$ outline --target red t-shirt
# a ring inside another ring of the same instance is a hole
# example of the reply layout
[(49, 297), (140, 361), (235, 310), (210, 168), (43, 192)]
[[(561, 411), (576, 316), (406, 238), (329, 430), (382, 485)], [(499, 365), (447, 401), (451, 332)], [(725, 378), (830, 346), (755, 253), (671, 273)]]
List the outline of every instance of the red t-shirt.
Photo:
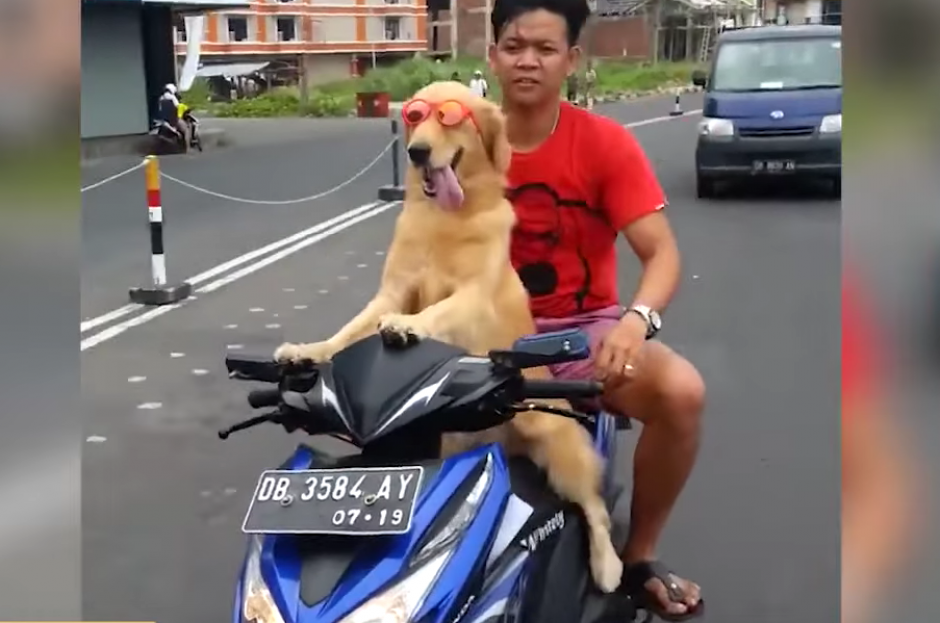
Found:
[(511, 259), (530, 295), (532, 312), (536, 317), (562, 318), (618, 304), (615, 243), (619, 232), (635, 220), (661, 209), (666, 205), (666, 199), (650, 163), (632, 133), (615, 121), (563, 103), (555, 132), (536, 150), (529, 153), (514, 153), (508, 175), (509, 187), (507, 195), (515, 208), (517, 223), (512, 236)]

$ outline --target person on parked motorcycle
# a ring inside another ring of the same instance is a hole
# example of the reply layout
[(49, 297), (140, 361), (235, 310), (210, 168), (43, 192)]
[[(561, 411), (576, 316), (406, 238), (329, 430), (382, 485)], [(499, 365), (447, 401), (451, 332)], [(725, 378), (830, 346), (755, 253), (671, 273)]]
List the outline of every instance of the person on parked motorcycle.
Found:
[[(508, 195), (518, 216), (510, 250), (513, 263), (530, 295), (530, 305), (541, 332), (581, 326), (591, 337), (593, 360), (553, 366), (555, 376), (572, 379), (597, 378), (605, 384), (604, 405), (611, 411), (643, 422), (634, 460), (633, 497), (628, 541), (622, 554), (625, 566), (621, 589), (633, 595), (643, 607), (668, 621), (689, 619), (703, 614), (700, 586), (674, 573), (656, 557), (663, 528), (690, 474), (698, 452), (705, 388), (701, 375), (691, 363), (663, 343), (652, 339), (660, 330), (660, 313), (667, 308), (680, 281), (680, 254), (664, 208), (668, 204), (651, 165), (635, 137), (619, 123), (560, 100), (567, 78), (577, 71), (582, 50), (576, 44), (590, 12), (586, 0), (495, 0), (490, 17), (496, 42), (488, 49), (489, 63), (502, 88), (502, 103), (512, 149)], [(618, 296), (617, 239), (622, 234), (641, 263), (638, 285), (631, 299), (622, 302)]]
[(175, 84), (169, 82), (166, 86), (158, 101), (158, 113), (161, 120), (167, 123), (179, 132), (184, 141), (184, 146), (189, 144), (187, 124), (180, 118), (179, 111), (180, 102), (178, 94), (178, 90)]

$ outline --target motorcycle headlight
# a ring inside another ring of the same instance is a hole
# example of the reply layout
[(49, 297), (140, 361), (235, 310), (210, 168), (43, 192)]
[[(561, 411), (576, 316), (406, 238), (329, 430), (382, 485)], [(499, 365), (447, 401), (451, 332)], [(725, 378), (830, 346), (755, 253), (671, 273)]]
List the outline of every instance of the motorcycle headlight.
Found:
[(820, 133), (829, 134), (842, 132), (842, 115), (839, 114), (825, 116), (821, 121), (819, 129)]
[(452, 554), (452, 550), (447, 550), (442, 552), (397, 584), (365, 603), (339, 622), (342, 623), (409, 623), (422, 605), (429, 589), (434, 583), (438, 575)]
[(261, 561), (262, 537), (255, 535), (250, 541), (243, 581), (243, 596), (242, 615), (244, 620), (249, 623), (285, 623), (261, 574)]
[(421, 549), (413, 559), (412, 564), (414, 571), (399, 583), (368, 601), (340, 621), (340, 623), (409, 623), (421, 607), (428, 592), (447, 563), (461, 537), (476, 515), (492, 480), (493, 464), (491, 455), (487, 455), (483, 470), (464, 501), (450, 519)]
[(699, 134), (704, 137), (730, 137), (734, 135), (734, 124), (731, 120), (716, 118), (704, 118), (699, 124)]

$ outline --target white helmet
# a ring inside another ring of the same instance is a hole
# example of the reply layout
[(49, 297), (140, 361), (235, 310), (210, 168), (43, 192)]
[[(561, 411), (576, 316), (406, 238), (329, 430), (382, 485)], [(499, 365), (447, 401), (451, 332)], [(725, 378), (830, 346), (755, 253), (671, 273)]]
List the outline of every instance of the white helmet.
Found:
[(176, 85), (172, 83), (169, 83), (165, 85), (165, 91), (173, 95), (176, 95), (178, 91)]

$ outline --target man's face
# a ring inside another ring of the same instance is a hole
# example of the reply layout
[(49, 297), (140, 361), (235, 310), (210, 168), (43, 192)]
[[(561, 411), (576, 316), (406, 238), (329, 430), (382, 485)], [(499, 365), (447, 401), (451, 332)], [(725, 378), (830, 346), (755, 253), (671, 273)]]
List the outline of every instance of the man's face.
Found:
[(498, 42), (490, 47), (489, 54), (490, 67), (500, 82), (504, 99), (507, 103), (525, 106), (532, 106), (560, 97), (560, 90), (567, 77), (577, 65), (581, 49), (567, 45), (567, 25), (563, 17), (542, 9), (524, 13), (508, 24), (499, 35)]

